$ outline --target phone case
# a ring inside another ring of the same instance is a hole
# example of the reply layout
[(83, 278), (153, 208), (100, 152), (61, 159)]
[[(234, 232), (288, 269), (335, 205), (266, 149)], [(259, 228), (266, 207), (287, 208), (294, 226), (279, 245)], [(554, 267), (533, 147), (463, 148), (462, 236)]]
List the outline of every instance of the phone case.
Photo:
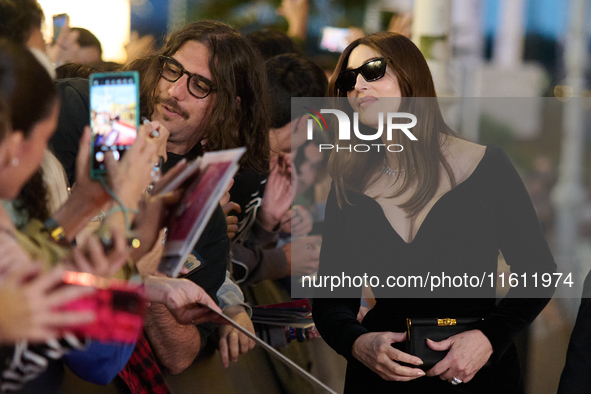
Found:
[[(90, 95), (90, 116), (89, 121), (92, 131), (90, 155), (90, 175), (92, 179), (98, 179), (106, 174), (106, 169), (104, 163), (104, 157), (110, 151), (120, 156), (125, 152), (119, 150), (119, 144), (113, 145), (113, 141), (118, 142), (120, 133), (131, 130), (132, 127), (135, 128), (135, 132), (139, 131), (140, 118), (139, 89), (139, 74), (135, 71), (129, 71), (127, 72), (121, 72), (99, 73), (91, 74), (89, 81)], [(126, 115), (132, 110), (124, 107), (123, 103), (113, 103), (110, 108), (122, 108), (120, 113), (114, 110), (105, 115), (105, 108), (99, 107), (99, 103), (94, 102), (93, 87), (96, 81), (107, 79), (119, 80), (132, 77), (135, 87), (134, 100), (135, 98), (134, 118), (131, 122), (121, 119), (118, 115)], [(101, 139), (99, 148), (99, 137), (107, 141), (112, 135), (115, 135), (112, 139), (109, 149), (104, 149), (103, 141)], [(99, 134), (96, 130), (101, 128), (106, 131), (107, 135)], [(102, 111), (97, 111), (99, 108), (103, 109)]]

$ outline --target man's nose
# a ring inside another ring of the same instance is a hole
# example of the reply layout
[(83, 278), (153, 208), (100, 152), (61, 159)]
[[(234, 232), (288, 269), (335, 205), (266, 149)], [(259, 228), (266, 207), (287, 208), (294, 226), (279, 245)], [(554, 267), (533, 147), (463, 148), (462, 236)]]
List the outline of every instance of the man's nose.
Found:
[(171, 97), (174, 97), (179, 100), (183, 100), (186, 96), (188, 94), (187, 89), (187, 79), (190, 78), (186, 75), (182, 75), (176, 82), (171, 82), (171, 86), (169, 88), (169, 92)]

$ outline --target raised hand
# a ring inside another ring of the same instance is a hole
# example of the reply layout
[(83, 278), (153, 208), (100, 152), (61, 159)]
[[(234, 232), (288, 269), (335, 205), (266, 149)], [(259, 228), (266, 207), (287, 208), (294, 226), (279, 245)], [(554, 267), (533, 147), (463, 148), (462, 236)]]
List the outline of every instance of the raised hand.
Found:
[(300, 205), (298, 205), (293, 207), (282, 216), (281, 221), (281, 231), (285, 233), (290, 233), (294, 237), (300, 237), (308, 235), (312, 231), (313, 225), (313, 221), (312, 216), (306, 208)]
[(271, 171), (268, 177), (264, 195), (257, 217), (262, 227), (269, 231), (274, 230), (280, 222), (282, 215), (289, 209), (292, 199), (291, 193), (292, 189), (292, 182), (291, 178), (292, 170), (292, 164), (288, 154), (280, 156), (276, 156), (271, 159)]
[(110, 239), (112, 246), (111, 250), (105, 251), (97, 236), (91, 235), (87, 238), (85, 244), (81, 247), (73, 248), (71, 257), (64, 261), (64, 266), (70, 270), (90, 273), (97, 276), (105, 277), (109, 277), (113, 275), (122, 268), (127, 261), (129, 254), (128, 255), (127, 241), (123, 229), (115, 227), (110, 229)]
[(220, 204), (226, 216), (227, 223), (227, 227), (228, 235), (230, 239), (234, 238), (238, 229), (238, 217), (234, 215), (228, 215), (232, 211), (239, 213), (242, 211), (240, 205), (234, 202), (230, 201), (230, 190), (234, 182), (233, 178), (227, 188), (225, 193), (220, 200)]
[(277, 14), (285, 17), (288, 23), (288, 36), (302, 40), (305, 40), (307, 35), (307, 30), (309, 10), (309, 5), (308, 0), (283, 0), (276, 12)]
[(75, 61), (80, 47), (78, 43), (79, 32), (70, 30), (69, 21), (64, 24), (64, 25), (55, 43), (51, 44), (47, 47), (47, 53), (52, 62), (57, 65)]
[(320, 253), (321, 237), (320, 235), (304, 237), (295, 239), (291, 242), (286, 244), (282, 247), (286, 255), (288, 264), (288, 275), (297, 276), (313, 274), (312, 273), (318, 271)]

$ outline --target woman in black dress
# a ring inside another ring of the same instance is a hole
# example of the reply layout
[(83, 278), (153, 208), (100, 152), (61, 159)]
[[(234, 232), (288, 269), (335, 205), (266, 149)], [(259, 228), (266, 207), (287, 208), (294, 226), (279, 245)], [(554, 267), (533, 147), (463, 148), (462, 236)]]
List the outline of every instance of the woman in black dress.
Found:
[[(377, 112), (410, 112), (417, 115), (417, 125), (410, 131), (418, 139), (412, 142), (405, 133), (395, 131), (389, 140), (382, 133), (382, 142), (386, 145), (398, 143), (404, 147), (403, 152), (391, 153), (384, 148), (364, 153), (333, 150), (329, 168), (334, 183), (327, 202), (319, 275), (356, 275), (385, 273), (412, 275), (419, 272), (478, 275), (496, 273), (499, 249), (515, 274), (553, 273), (556, 267), (528, 195), (518, 174), (501, 148), (493, 145), (481, 146), (462, 139), (445, 124), (436, 101), (435, 89), (427, 63), (416, 46), (405, 37), (391, 33), (377, 33), (355, 41), (343, 52), (329, 86), (329, 96), (347, 98), (352, 111), (359, 113), (360, 123), (379, 130)], [(471, 295), (460, 298), (418, 298), (422, 295), (389, 292), (380, 286), (372, 288), (377, 302), (360, 323), (356, 319), (360, 303), (359, 298), (328, 298), (324, 295), (313, 299), (314, 318), (319, 331), (328, 344), (349, 360), (345, 393), (427, 393), (523, 393), (519, 363), (513, 339), (534, 320), (553, 294), (551, 288), (534, 297), (528, 289), (513, 287), (500, 303), (495, 304), (495, 285), (490, 285), (476, 297)], [(449, 351), (443, 360), (425, 372), (420, 369), (421, 360), (404, 352), (406, 318), (476, 317), (482, 319), (473, 328), (440, 342), (426, 341), (433, 350)], [(351, 141), (334, 141), (342, 145), (369, 144), (351, 133)]]

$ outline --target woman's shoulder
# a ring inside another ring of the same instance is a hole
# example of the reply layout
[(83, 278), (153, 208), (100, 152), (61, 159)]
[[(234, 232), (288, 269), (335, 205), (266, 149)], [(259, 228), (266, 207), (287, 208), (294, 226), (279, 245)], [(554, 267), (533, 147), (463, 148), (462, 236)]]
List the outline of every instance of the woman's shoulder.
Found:
[(373, 205), (376, 203), (374, 199), (360, 191), (353, 190), (350, 188), (345, 187), (341, 196), (340, 203), (337, 194), (337, 188), (334, 182), (332, 182), (330, 191), (327, 200), (327, 205), (333, 205), (337, 207), (339, 211), (347, 211), (354, 210), (360, 207), (365, 207)]
[(495, 177), (516, 173), (515, 168), (511, 160), (503, 148), (495, 144), (480, 145), (469, 141), (454, 137), (450, 137), (447, 148), (444, 147), (444, 153), (455, 175), (458, 184), (470, 178), (482, 178), (478, 175), (482, 175), (490, 181)]
[(470, 177), (485, 159), (489, 150), (489, 147), (456, 137), (451, 136), (446, 139), (442, 150), (454, 174), (457, 183), (461, 183)]

